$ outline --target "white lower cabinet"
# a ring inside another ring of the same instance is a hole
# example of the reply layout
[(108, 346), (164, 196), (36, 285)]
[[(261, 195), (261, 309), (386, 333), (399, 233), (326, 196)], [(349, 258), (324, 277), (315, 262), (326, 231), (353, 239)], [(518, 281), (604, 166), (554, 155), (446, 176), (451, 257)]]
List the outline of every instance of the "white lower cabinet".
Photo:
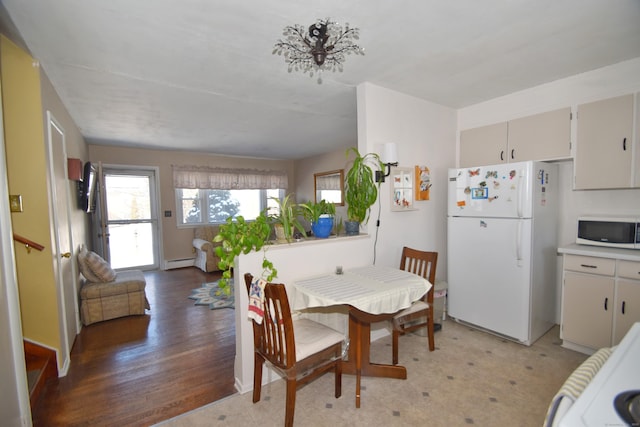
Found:
[(616, 305), (616, 311), (613, 340), (614, 345), (620, 342), (626, 333), (636, 321), (640, 321), (640, 262), (624, 261), (622, 260), (618, 262)]
[(600, 348), (617, 345), (636, 320), (640, 322), (640, 262), (598, 257), (565, 254), (563, 260), (563, 282), (561, 336), (564, 346), (579, 351), (590, 353)]

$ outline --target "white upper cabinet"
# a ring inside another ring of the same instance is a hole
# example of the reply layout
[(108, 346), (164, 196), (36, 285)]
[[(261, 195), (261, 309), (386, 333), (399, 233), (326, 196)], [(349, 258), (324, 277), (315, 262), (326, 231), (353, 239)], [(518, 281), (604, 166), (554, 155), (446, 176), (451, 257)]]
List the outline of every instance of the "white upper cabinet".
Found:
[(571, 109), (569, 107), (557, 110), (517, 119), (508, 122), (508, 162), (535, 160), (553, 160), (569, 158), (571, 154)]
[(571, 154), (571, 111), (568, 107), (561, 109), (521, 118), (506, 122), (461, 131), (460, 138), (460, 167), (480, 166), (484, 165), (533, 160), (554, 160), (570, 158)]
[(574, 167), (574, 189), (595, 189), (628, 188), (636, 186), (633, 174), (633, 133), (634, 99), (632, 94), (579, 105), (577, 112), (577, 140)]
[(507, 122), (461, 131), (460, 138), (460, 167), (466, 167), (505, 163), (507, 160)]

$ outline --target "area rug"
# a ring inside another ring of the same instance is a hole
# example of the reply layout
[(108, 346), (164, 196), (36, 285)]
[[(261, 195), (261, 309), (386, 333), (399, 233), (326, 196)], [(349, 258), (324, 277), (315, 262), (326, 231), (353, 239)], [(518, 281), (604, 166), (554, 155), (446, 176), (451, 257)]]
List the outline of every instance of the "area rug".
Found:
[(204, 283), (202, 287), (192, 290), (192, 294), (187, 298), (195, 300), (195, 305), (208, 305), (210, 309), (230, 308), (234, 308), (235, 298), (234, 300), (233, 286), (230, 286), (230, 294), (228, 294), (218, 286), (218, 281), (213, 282)]

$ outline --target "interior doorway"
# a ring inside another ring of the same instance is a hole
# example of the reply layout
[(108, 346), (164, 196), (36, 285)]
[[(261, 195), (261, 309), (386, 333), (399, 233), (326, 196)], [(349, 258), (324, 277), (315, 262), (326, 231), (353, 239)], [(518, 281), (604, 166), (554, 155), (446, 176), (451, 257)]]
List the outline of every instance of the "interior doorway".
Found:
[(159, 268), (159, 221), (158, 216), (156, 170), (152, 169), (123, 168), (112, 166), (103, 166), (100, 183), (101, 194), (98, 212), (98, 222), (102, 231), (97, 233), (98, 243), (103, 249), (103, 255), (109, 262), (112, 268), (117, 270), (130, 269), (153, 270)]

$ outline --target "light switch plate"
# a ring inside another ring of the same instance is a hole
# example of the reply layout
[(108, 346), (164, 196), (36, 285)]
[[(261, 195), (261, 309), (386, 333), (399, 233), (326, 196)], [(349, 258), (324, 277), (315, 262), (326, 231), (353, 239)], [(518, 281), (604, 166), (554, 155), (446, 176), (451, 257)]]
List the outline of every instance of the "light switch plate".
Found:
[(9, 196), (10, 202), (10, 211), (13, 212), (23, 212), (22, 198), (21, 195), (11, 195)]

